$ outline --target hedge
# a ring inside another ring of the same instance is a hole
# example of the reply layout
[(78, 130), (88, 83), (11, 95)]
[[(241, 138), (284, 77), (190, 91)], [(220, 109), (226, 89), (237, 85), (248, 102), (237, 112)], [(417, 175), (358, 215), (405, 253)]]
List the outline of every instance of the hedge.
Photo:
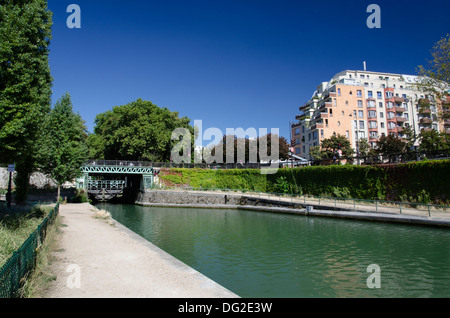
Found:
[(193, 187), (248, 190), (266, 192), (282, 192), (296, 194), (323, 195), (371, 200), (375, 199), (391, 201), (402, 201), (443, 204), (448, 204), (450, 200), (450, 189), (449, 185), (450, 169), (450, 160), (439, 160), (435, 161), (426, 161), (403, 164), (371, 166), (345, 165), (316, 166), (297, 168), (286, 168), (280, 169), (274, 174), (264, 175), (257, 169), (214, 170), (198, 169), (175, 169), (163, 170), (160, 176), (166, 185), (187, 186)]

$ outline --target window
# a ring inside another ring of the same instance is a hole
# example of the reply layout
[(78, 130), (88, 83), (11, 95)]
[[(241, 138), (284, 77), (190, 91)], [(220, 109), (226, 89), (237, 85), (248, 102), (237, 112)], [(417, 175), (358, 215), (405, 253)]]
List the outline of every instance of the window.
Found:
[(364, 111), (360, 110), (358, 112), (358, 116), (359, 118), (363, 118), (364, 117), (363, 112)]
[(373, 98), (373, 92), (372, 91), (368, 91), (368, 98)]
[(305, 133), (305, 126), (302, 126), (302, 133)]
[(386, 94), (386, 98), (392, 98), (393, 97), (393, 93), (389, 91), (387, 91)]
[(367, 103), (367, 107), (369, 108), (376, 107), (375, 102), (374, 100), (368, 100)]
[(317, 139), (318, 136), (317, 131), (314, 131), (313, 134), (313, 139)]
[(300, 138), (296, 138), (295, 141), (295, 145), (299, 145), (300, 143)]
[(394, 107), (394, 103), (392, 102), (386, 102), (386, 107), (389, 109), (393, 107)]
[(338, 88), (338, 96), (341, 96), (341, 90), (342, 89)]
[(379, 108), (383, 108), (383, 102), (379, 102)]
[(359, 121), (359, 129), (364, 129), (364, 121)]
[(380, 128), (385, 128), (385, 126), (384, 122), (381, 122), (380, 124)]
[(322, 128), (321, 132), (321, 136), (323, 139), (324, 135), (324, 130)]
[(305, 153), (305, 146), (302, 146), (302, 152)]
[(350, 131), (346, 130), (346, 137), (349, 138), (349, 132)]
[(376, 111), (374, 110), (372, 110), (368, 112), (368, 117), (371, 118), (376, 118)]
[(395, 113), (393, 112), (388, 112), (387, 114), (387, 118), (390, 119), (394, 118), (395, 117)]
[(296, 128), (295, 131), (295, 135), (300, 135), (300, 128)]
[(378, 91), (377, 93), (377, 97), (378, 99), (382, 99), (382, 92)]
[(363, 103), (362, 100), (358, 100), (358, 107), (362, 108), (363, 107)]
[(296, 155), (300, 155), (300, 148), (295, 148), (295, 151)]
[(371, 131), (370, 133), (370, 137), (373, 138), (377, 138), (378, 136), (376, 131)]
[(375, 121), (369, 121), (369, 128), (375, 128), (376, 130), (377, 126), (377, 122)]
[(353, 112), (353, 117), (356, 118), (357, 116), (357, 112), (355, 109)]
[(388, 129), (395, 129), (396, 126), (394, 122), (389, 122), (388, 125)]
[(360, 77), (361, 78), (365, 78), (365, 75), (361, 74)]
[(338, 121), (337, 124), (339, 127), (341, 125), (340, 121)]
[(362, 96), (362, 91), (361, 90), (357, 90), (357, 97), (361, 98)]
[(379, 117), (382, 118), (384, 118), (384, 113), (382, 112), (381, 111)]

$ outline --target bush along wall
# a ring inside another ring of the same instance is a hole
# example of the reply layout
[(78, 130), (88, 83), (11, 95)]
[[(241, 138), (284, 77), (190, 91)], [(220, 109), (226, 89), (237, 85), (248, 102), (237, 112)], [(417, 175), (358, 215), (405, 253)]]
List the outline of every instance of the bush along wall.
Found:
[(215, 170), (193, 169), (168, 169), (162, 172), (160, 177), (164, 184), (172, 186), (187, 186), (199, 188), (233, 189), (296, 194), (304, 194), (321, 196), (342, 197), (371, 200), (375, 199), (391, 201), (417, 202), (424, 203), (446, 204), (450, 203), (450, 160), (440, 160), (438, 161), (426, 161), (395, 165), (375, 166), (339, 165), (279, 169), (275, 174), (264, 175), (257, 169)]

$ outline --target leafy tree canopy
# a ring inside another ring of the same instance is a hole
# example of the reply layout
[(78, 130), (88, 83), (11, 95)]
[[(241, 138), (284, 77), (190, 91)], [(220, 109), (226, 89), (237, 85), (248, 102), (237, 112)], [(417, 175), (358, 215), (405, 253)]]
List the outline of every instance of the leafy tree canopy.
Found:
[(322, 150), (322, 159), (328, 159), (339, 158), (339, 152), (342, 151), (342, 157), (350, 157), (353, 155), (354, 151), (348, 138), (342, 135), (334, 135), (329, 138), (322, 140), (321, 144)]
[[(0, 146), (0, 163), (12, 163), (29, 158), (34, 149), (34, 143), (39, 126), (50, 109), (51, 87), (51, 77), (48, 62), (49, 45), (51, 36), (52, 14), (48, 9), (46, 0), (30, 0), (26, 1), (14, 0), (2, 0), (0, 4)], [(22, 166), (29, 166), (33, 159), (29, 159), (30, 162)]]
[(40, 137), (38, 141), (37, 160), (37, 166), (39, 170), (50, 176), (60, 187), (65, 181), (70, 181), (80, 175), (80, 168), (87, 158), (88, 150), (86, 143), (87, 133), (84, 122), (79, 114), (74, 113), (70, 96), (67, 92), (55, 105), (42, 126)]
[(186, 117), (179, 118), (179, 112), (173, 112), (166, 108), (161, 108), (153, 104), (150, 101), (138, 100), (122, 106), (116, 106), (111, 110), (97, 115), (95, 122), (94, 133), (88, 136), (88, 142), (91, 159), (128, 160), (159, 161), (166, 162), (170, 160), (171, 149), (177, 141), (171, 141), (172, 132), (177, 128), (187, 128), (191, 134), (191, 145), (194, 145), (195, 138), (194, 129), (190, 124), (190, 119)]

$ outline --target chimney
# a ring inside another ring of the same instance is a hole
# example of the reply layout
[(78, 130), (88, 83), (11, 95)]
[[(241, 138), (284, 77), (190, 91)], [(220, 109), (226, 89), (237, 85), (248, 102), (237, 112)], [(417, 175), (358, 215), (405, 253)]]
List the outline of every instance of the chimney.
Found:
[(364, 71), (366, 71), (366, 61), (363, 62), (364, 67)]

